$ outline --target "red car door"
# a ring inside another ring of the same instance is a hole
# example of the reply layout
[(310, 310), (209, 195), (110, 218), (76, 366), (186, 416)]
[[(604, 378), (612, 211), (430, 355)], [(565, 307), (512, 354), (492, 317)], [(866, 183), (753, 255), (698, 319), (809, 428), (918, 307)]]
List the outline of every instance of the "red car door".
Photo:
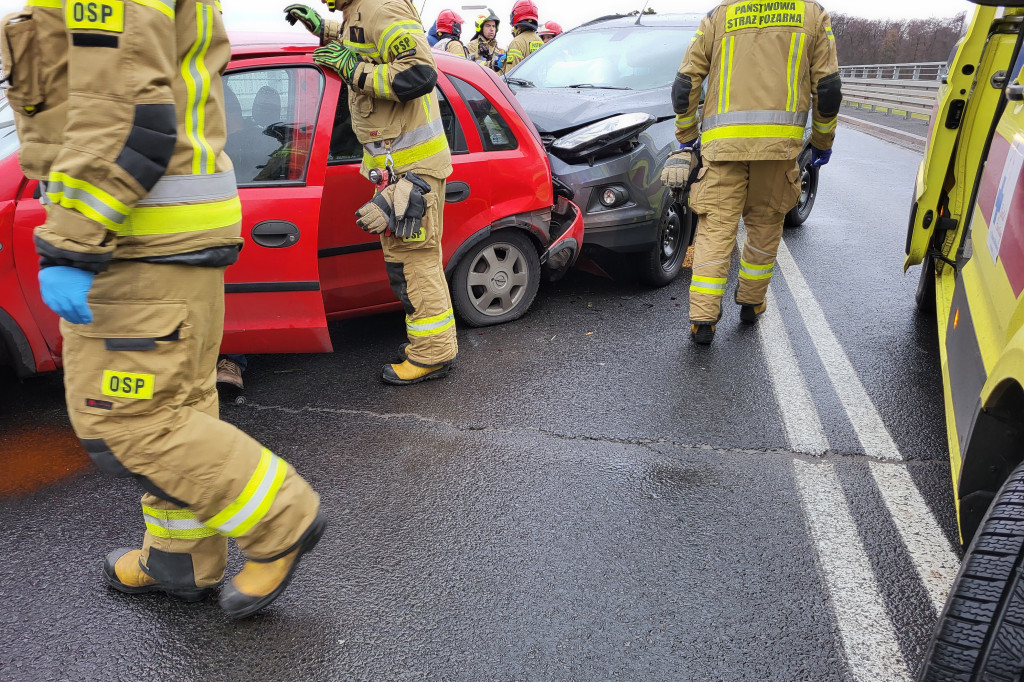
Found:
[(242, 233), (245, 243), (237, 263), (227, 270), (225, 331), (222, 347), (223, 353), (280, 353), (332, 351), (327, 329), (317, 258), (319, 223), (333, 104), (322, 105), (327, 80), (312, 63), (297, 64), (294, 57), (236, 60), (224, 78), (228, 138), (225, 149), (234, 164), (243, 211)]
[[(328, 317), (337, 319), (374, 310), (396, 308), (398, 304), (387, 280), (379, 239), (362, 231), (355, 223), (355, 211), (373, 197), (374, 186), (359, 174), (363, 150), (352, 132), (347, 99), (337, 80), (331, 77), (324, 100), (337, 102), (325, 182), (324, 198), (321, 211), (320, 268)], [(447, 180), (444, 220), (443, 251), (446, 261), (470, 235), (486, 227), (491, 222), (490, 187), (484, 177), (486, 161), (479, 153), (480, 144), (471, 126), (467, 142), (466, 125), (472, 126), (470, 117), (452, 85), (442, 73), (439, 77), (436, 91), (446, 134), (452, 154), (454, 172)]]

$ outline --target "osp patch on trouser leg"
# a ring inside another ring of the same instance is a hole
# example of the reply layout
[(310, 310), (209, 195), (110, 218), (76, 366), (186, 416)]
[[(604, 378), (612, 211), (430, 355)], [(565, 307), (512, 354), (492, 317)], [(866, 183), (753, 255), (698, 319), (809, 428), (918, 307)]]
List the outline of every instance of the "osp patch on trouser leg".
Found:
[(800, 169), (795, 161), (750, 161), (750, 177), (747, 199), (743, 214), (746, 236), (741, 259), (739, 278), (735, 300), (738, 304), (757, 305), (763, 303), (773, 272), (775, 260), (782, 235), (785, 214), (795, 205), (800, 193)]
[(454, 314), (442, 261), (441, 240), (443, 233), (444, 180), (423, 176), (432, 189), (426, 196), (427, 206), (421, 234), (412, 239), (404, 240), (389, 236), (381, 237), (386, 265), (393, 290), (403, 303), (406, 313), (406, 328), (409, 344), (405, 353), (409, 362), (422, 367), (431, 367), (452, 361), (458, 352)]
[[(109, 269), (95, 278), (90, 299), (95, 321), (89, 325), (61, 324), (65, 342), (65, 381), (69, 412), (75, 431), (83, 441), (102, 441), (113, 460), (131, 475), (152, 484), (143, 505), (149, 507), (143, 564), (156, 571), (150, 548), (169, 555), (190, 555), (195, 580), (200, 584), (217, 581), (223, 571), (224, 537), (186, 537), (161, 530), (195, 530), (196, 519), (210, 529), (209, 520), (238, 504), (239, 499), (256, 500), (248, 486), (264, 460), (264, 447), (235, 427), (217, 419), (216, 362), (223, 326), (223, 269), (115, 260)], [(261, 497), (257, 507), (230, 528), (239, 532), (239, 545), (254, 558), (271, 557), (295, 545), (315, 516), (320, 503), (316, 493), (287, 465), (277, 465), (284, 478), (271, 498)], [(181, 575), (182, 561), (171, 556), (166, 563), (173, 575)], [(213, 528), (218, 536), (233, 535), (220, 528)], [(177, 518), (176, 510), (189, 512)], [(250, 521), (241, 531), (241, 521)]]
[(721, 301), (726, 289), (731, 255), (735, 244), (738, 225), (746, 198), (747, 166), (745, 162), (708, 162), (700, 172), (698, 182), (692, 186), (690, 201), (691, 208), (700, 216), (695, 241), (690, 293), (690, 322), (716, 322), (721, 316)]

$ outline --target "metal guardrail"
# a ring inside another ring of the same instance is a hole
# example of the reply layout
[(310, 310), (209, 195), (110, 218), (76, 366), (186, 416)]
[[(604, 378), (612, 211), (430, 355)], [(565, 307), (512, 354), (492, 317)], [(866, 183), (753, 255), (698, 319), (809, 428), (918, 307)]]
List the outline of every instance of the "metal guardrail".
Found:
[(945, 75), (946, 65), (940, 62), (931, 63), (840, 66), (840, 72), (843, 82), (843, 100), (845, 104), (902, 116), (906, 118), (930, 118), (934, 105), (941, 79)]

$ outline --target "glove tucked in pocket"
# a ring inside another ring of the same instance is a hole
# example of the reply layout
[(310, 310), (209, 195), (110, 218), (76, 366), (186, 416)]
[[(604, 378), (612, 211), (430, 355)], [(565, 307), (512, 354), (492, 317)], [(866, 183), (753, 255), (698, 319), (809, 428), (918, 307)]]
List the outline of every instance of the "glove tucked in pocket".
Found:
[(393, 203), (396, 226), (391, 230), (396, 237), (405, 240), (420, 240), (423, 236), (418, 236), (427, 210), (427, 202), (425, 197), (430, 191), (429, 183), (410, 171), (397, 183), (393, 186), (395, 190)]

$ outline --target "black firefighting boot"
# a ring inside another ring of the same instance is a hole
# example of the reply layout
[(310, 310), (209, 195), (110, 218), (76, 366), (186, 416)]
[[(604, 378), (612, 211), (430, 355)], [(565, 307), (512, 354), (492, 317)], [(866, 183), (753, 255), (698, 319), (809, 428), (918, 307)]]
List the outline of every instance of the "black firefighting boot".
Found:
[(103, 569), (105, 579), (110, 586), (124, 593), (133, 594), (156, 592), (163, 592), (180, 599), (191, 602), (203, 600), (217, 585), (190, 588), (179, 586), (168, 586), (160, 583), (145, 571), (141, 563), (142, 550), (138, 549), (120, 548), (109, 553), (105, 559)]
[(399, 364), (392, 364), (384, 366), (382, 376), (383, 382), (394, 385), (408, 385), (418, 383), (423, 381), (442, 378), (448, 375), (451, 363), (444, 363), (426, 367), (415, 364), (407, 359)]
[(293, 549), (283, 555), (268, 561), (247, 561), (240, 572), (220, 591), (219, 604), (231, 618), (238, 619), (252, 615), (269, 605), (285, 590), (291, 580), (303, 554), (312, 550), (323, 534), (326, 524), (326, 518), (319, 512), (316, 518)]
[(766, 301), (763, 301), (758, 304), (741, 304), (740, 318), (743, 322), (750, 323), (755, 323), (761, 314), (763, 314), (766, 309)]
[(710, 345), (714, 337), (716, 325), (712, 322), (691, 322), (691, 337), (693, 342), (700, 345)]

